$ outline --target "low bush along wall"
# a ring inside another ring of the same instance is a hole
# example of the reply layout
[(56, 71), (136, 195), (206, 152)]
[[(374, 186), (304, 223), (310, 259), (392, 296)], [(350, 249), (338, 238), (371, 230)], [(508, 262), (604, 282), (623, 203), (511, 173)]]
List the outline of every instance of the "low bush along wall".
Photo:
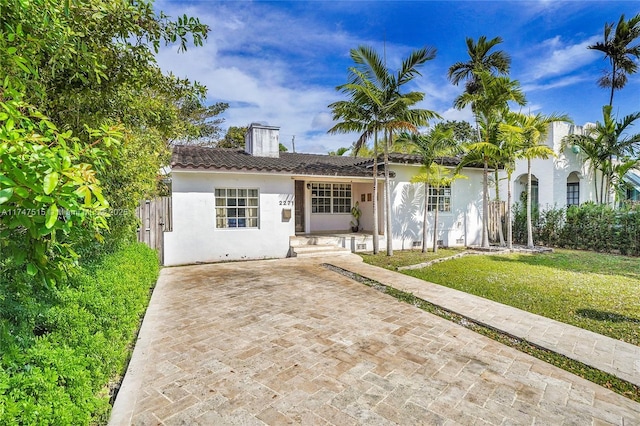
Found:
[(49, 425), (71, 425), (106, 424), (110, 410), (110, 390), (123, 372), (132, 348), (132, 342), (149, 301), (150, 293), (159, 273), (157, 255), (144, 245), (136, 243), (126, 246), (88, 266), (54, 290), (32, 284), (26, 275), (19, 280), (0, 277), (0, 345), (2, 349), (0, 361), (0, 424)]
[[(626, 204), (617, 209), (604, 205), (585, 203), (579, 206), (571, 206), (567, 208), (553, 208), (534, 213), (533, 223), (535, 243), (549, 246), (570, 248), (622, 254), (636, 256), (640, 256), (640, 204)], [(514, 216), (514, 240), (521, 243), (526, 243), (526, 216), (520, 204)]]

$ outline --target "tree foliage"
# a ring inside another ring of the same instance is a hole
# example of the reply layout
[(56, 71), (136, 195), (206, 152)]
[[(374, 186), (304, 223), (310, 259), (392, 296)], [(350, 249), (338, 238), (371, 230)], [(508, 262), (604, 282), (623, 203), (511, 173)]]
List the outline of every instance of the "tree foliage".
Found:
[(494, 76), (501, 75), (508, 75), (510, 68), (511, 58), (507, 53), (501, 50), (490, 52), (492, 48), (499, 44), (503, 41), (501, 37), (496, 37), (488, 41), (486, 36), (480, 36), (477, 42), (468, 37), (466, 39), (467, 51), (469, 58), (468, 62), (456, 62), (448, 69), (448, 78), (456, 86), (466, 79), (465, 92), (472, 94), (481, 89), (478, 73), (484, 71), (489, 73)]
[[(380, 130), (384, 132), (384, 153), (385, 193), (390, 194), (390, 185), (388, 153), (394, 139), (394, 132), (406, 130), (416, 132), (418, 127), (427, 124), (428, 120), (439, 117), (434, 111), (416, 108), (416, 104), (424, 99), (425, 93), (417, 91), (403, 91), (406, 85), (421, 75), (420, 68), (429, 61), (435, 58), (436, 49), (428, 47), (414, 50), (402, 62), (398, 70), (390, 70), (383, 58), (371, 47), (362, 46), (351, 50), (351, 57), (355, 65), (350, 68), (348, 83), (337, 88), (350, 97), (350, 101), (341, 101), (330, 105), (334, 111), (334, 118), (344, 120), (329, 131), (362, 131), (359, 141), (366, 141), (373, 132), (374, 138), (374, 151), (377, 151), (377, 135)], [(385, 199), (386, 218), (391, 218), (391, 202), (388, 195)], [(393, 255), (392, 238), (387, 238), (387, 255)], [(386, 235), (392, 235), (392, 221), (386, 220)], [(374, 228), (374, 253), (376, 250), (376, 230)]]
[(602, 52), (610, 63), (611, 69), (604, 72), (603, 76), (598, 81), (599, 86), (605, 88), (610, 88), (609, 106), (613, 105), (614, 91), (622, 88), (627, 84), (629, 74), (635, 74), (638, 70), (638, 65), (637, 60), (640, 59), (640, 43), (636, 41), (640, 40), (640, 13), (626, 21), (624, 14), (622, 14), (613, 32), (614, 27), (614, 23), (606, 23), (604, 29), (604, 40), (589, 46), (587, 48)]
[(223, 139), (217, 142), (217, 148), (245, 148), (245, 135), (248, 130), (248, 126), (237, 127), (239, 126), (230, 126), (227, 131)]
[(533, 159), (538, 158), (546, 159), (555, 156), (554, 151), (543, 143), (547, 136), (550, 125), (555, 122), (572, 122), (568, 115), (554, 114), (545, 115), (537, 112), (537, 114), (517, 114), (513, 115), (515, 127), (520, 129), (522, 138), (521, 156), (527, 160), (527, 194), (526, 201), (527, 223), (527, 247), (534, 247), (533, 229), (532, 192), (532, 178), (531, 163)]
[(488, 182), (489, 164), (495, 165), (494, 160), (499, 142), (499, 126), (509, 111), (509, 101), (523, 106), (526, 102), (525, 96), (520, 87), (519, 82), (506, 76), (494, 76), (485, 70), (477, 73), (478, 88), (474, 93), (465, 92), (458, 96), (454, 102), (454, 106), (460, 110), (470, 104), (476, 120), (479, 126), (480, 141), (467, 146), (467, 151), (460, 165), (482, 162), (483, 166), (483, 222), (482, 247), (489, 247), (488, 232), (488, 207), (489, 197)]
[(93, 237), (109, 228), (105, 248), (133, 238), (136, 225), (135, 208), (139, 200), (155, 191), (158, 172), (169, 156), (169, 142), (211, 134), (216, 124), (208, 120), (225, 106), (204, 107), (205, 87), (162, 73), (154, 60), (162, 44), (175, 44), (180, 51), (186, 49), (188, 44), (202, 45), (209, 29), (195, 18), (184, 15), (173, 20), (162, 13), (156, 14), (150, 1), (127, 2), (102, 0), (82, 0), (59, 2), (51, 0), (5, 0), (0, 5), (0, 114), (1, 173), (4, 178), (0, 185), (3, 212), (39, 212), (33, 215), (5, 214), (0, 218), (0, 230), (3, 234), (2, 268), (21, 268), (54, 279), (53, 271), (72, 268), (77, 254), (97, 253)]
[[(56, 126), (35, 109), (19, 101), (20, 96), (5, 85), (4, 92), (10, 98), (0, 103), (0, 167), (0, 268), (5, 271), (26, 271), (30, 276), (39, 275), (46, 284), (52, 285), (77, 261), (77, 255), (70, 243), (69, 236), (77, 233), (75, 228), (83, 226), (96, 234), (107, 227), (105, 214), (108, 204), (102, 194), (102, 190), (94, 168), (89, 163), (81, 162), (81, 158), (105, 162), (105, 152), (93, 145), (84, 145), (68, 131), (63, 133), (59, 132)], [(117, 143), (118, 133), (112, 129), (102, 128), (89, 134), (107, 147)]]
[[(421, 155), (423, 166), (420, 173), (412, 179), (412, 183), (423, 183), (424, 195), (422, 245), (422, 252), (427, 252), (427, 222), (429, 199), (429, 186), (434, 187), (438, 192), (441, 187), (450, 185), (453, 181), (462, 176), (437, 163), (443, 158), (457, 155), (461, 150), (461, 145), (454, 136), (454, 126), (436, 126), (425, 134), (411, 134), (405, 133), (400, 135), (399, 141), (404, 144), (410, 144), (415, 148), (415, 152)], [(433, 252), (437, 252), (437, 236), (439, 201), (439, 197), (436, 197), (436, 207), (434, 211), (433, 230)]]
[[(605, 105), (602, 110), (603, 120), (596, 122), (595, 126), (587, 127), (585, 135), (569, 135), (563, 139), (563, 147), (576, 146), (585, 155), (594, 178), (594, 190), (597, 203), (606, 204), (610, 203), (610, 195), (619, 193), (624, 175), (630, 170), (638, 167), (640, 159), (640, 133), (630, 134), (630, 130), (636, 121), (640, 119), (640, 112), (630, 114), (619, 120), (613, 115), (611, 106)], [(600, 177), (600, 185), (598, 185), (598, 173)]]

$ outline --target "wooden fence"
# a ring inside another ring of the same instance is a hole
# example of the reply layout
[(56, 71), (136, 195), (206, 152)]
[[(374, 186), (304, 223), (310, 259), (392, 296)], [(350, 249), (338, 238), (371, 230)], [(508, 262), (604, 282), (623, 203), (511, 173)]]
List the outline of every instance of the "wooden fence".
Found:
[(157, 250), (160, 263), (164, 264), (164, 232), (172, 231), (172, 220), (171, 197), (160, 197), (155, 199), (141, 201), (136, 211), (137, 216), (140, 221), (140, 226), (138, 230), (138, 241), (146, 244), (152, 249)]
[(503, 235), (506, 240), (506, 203), (503, 201), (489, 201), (489, 212), (488, 235), (491, 242), (500, 242), (500, 236), (499, 232), (501, 226), (502, 227)]

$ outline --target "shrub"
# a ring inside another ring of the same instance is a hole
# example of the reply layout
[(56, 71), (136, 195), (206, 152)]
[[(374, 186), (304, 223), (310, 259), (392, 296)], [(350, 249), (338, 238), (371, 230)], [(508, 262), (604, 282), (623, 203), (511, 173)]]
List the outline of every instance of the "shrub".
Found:
[[(520, 244), (527, 244), (527, 228), (526, 201), (526, 197), (521, 197), (521, 201), (515, 203), (512, 209), (513, 221), (512, 234), (513, 232), (513, 241)], [(534, 242), (537, 238), (537, 226), (539, 219), (539, 212), (537, 206), (532, 206), (532, 219), (534, 238)]]
[[(578, 206), (571, 206), (567, 208), (553, 208), (545, 210), (534, 216), (534, 242), (550, 246), (640, 256), (640, 204), (624, 204), (617, 209), (613, 209), (609, 206), (589, 202)], [(514, 241), (521, 243), (526, 243), (526, 214), (520, 204), (515, 204), (514, 209)]]
[[(130, 345), (144, 313), (159, 270), (156, 253), (141, 244), (131, 244), (85, 268), (53, 292), (49, 290), (35, 290), (37, 286), (3, 283), (0, 292), (0, 346), (4, 349), (0, 363), (0, 424), (35, 424), (78, 425), (106, 423), (110, 407), (108, 387), (110, 381), (122, 373), (129, 355)], [(22, 279), (30, 278), (25, 274)]]
[(548, 246), (559, 246), (562, 242), (562, 231), (565, 220), (565, 208), (555, 208), (544, 210), (539, 214), (539, 218), (535, 230), (536, 238), (539, 242)]

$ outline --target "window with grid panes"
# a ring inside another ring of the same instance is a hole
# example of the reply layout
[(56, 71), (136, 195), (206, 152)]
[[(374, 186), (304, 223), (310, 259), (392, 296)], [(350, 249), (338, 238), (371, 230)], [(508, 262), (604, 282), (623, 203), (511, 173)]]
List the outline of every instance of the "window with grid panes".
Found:
[(216, 218), (216, 228), (258, 228), (259, 222), (259, 193), (258, 189), (218, 188), (215, 192)]
[(351, 184), (314, 183), (311, 183), (311, 195), (312, 213), (350, 213), (351, 207)]
[(571, 182), (567, 183), (567, 206), (575, 205), (579, 205), (579, 183), (578, 183)]
[(429, 186), (428, 191), (428, 203), (427, 207), (428, 211), (435, 211), (437, 203), (439, 212), (451, 212), (451, 190), (450, 186), (444, 186), (437, 188)]
[(332, 213), (350, 213), (351, 209), (351, 184), (333, 184), (333, 194), (332, 201), (333, 199)]

